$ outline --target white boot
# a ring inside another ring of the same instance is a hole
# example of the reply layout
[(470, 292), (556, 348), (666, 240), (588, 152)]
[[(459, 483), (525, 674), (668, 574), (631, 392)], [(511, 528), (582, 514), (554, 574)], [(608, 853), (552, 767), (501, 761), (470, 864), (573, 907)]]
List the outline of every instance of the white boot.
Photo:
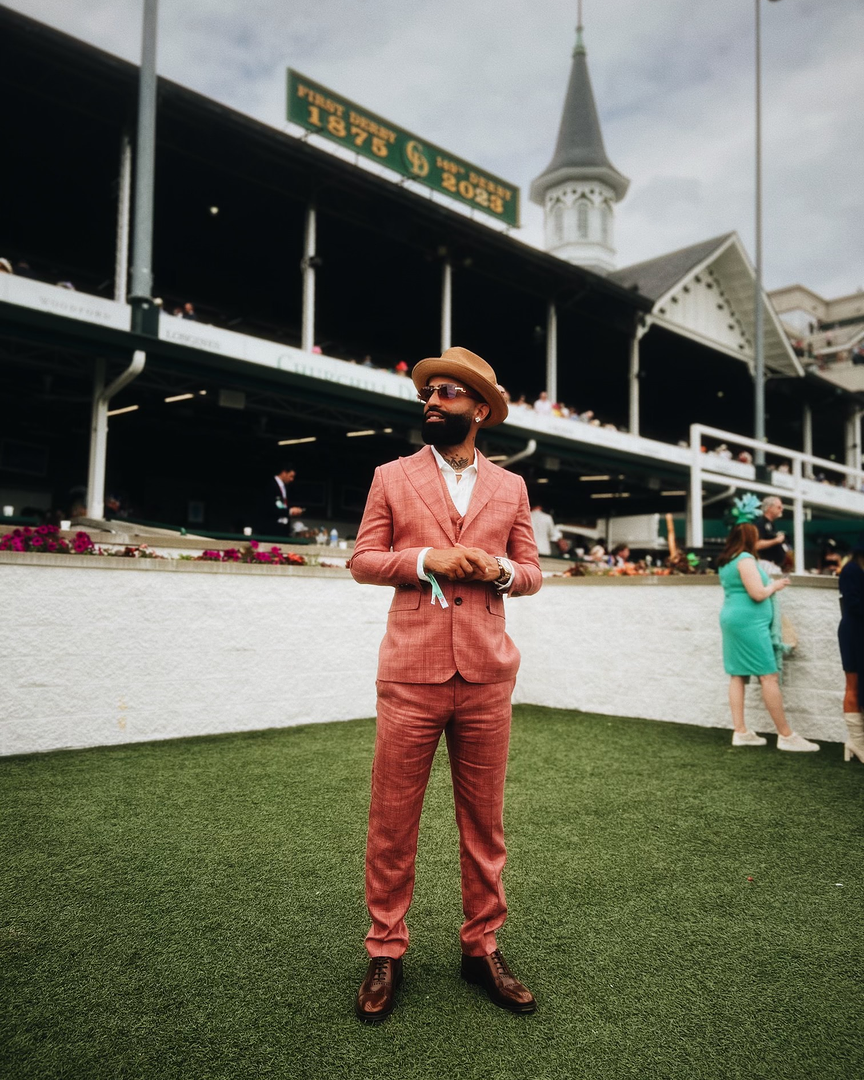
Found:
[(849, 761), (854, 757), (864, 764), (864, 715), (860, 712), (846, 712), (844, 716), (849, 736), (844, 748), (844, 760)]

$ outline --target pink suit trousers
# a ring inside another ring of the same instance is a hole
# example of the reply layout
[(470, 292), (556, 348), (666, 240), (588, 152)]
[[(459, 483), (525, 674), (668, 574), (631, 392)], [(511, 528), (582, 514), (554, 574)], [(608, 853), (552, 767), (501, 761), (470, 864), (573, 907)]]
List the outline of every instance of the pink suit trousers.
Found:
[(503, 797), (509, 742), (512, 692), (515, 680), (491, 684), (471, 684), (456, 674), (445, 683), (426, 685), (379, 681), (376, 739), (366, 858), (366, 902), (373, 922), (365, 943), (370, 956), (402, 956), (410, 940), (405, 919), (413, 894), (419, 821), (432, 762), (443, 730), (447, 741), (459, 833), (462, 900), (465, 919), (459, 932), (463, 953), (475, 956), (487, 955), (497, 948), (495, 933), (505, 922), (507, 910), (501, 877), (506, 857), (503, 826)]

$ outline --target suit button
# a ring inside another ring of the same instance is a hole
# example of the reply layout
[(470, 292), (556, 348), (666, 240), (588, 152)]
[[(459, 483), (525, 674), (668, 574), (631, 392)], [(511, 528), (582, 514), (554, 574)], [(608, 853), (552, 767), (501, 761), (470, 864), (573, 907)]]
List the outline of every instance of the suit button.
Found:
[(462, 597), (456, 597), (454, 600), (454, 604), (458, 606), (459, 605), (461, 605), (463, 601)]

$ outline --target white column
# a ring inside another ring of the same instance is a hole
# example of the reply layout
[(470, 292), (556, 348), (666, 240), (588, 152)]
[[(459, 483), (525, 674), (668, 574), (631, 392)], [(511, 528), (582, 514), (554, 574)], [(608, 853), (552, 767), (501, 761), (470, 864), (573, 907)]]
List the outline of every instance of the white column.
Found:
[(702, 516), (703, 512), (702, 497), (701, 442), (700, 433), (691, 426), (691, 455), (689, 497), (687, 503), (687, 547), (702, 548), (704, 540)]
[(846, 436), (845, 465), (856, 470), (856, 478), (860, 487), (861, 457), (861, 424), (862, 410), (854, 404), (850, 404), (847, 415), (846, 426)]
[(301, 264), (303, 272), (303, 288), (301, 345), (302, 351), (311, 352), (315, 343), (315, 271), (314, 260), (316, 256), (316, 208), (311, 202), (306, 211), (304, 246), (304, 256)]
[(804, 555), (804, 503), (799, 494), (793, 500), (793, 534), (794, 574), (805, 574)]
[[(813, 440), (812, 409), (810, 405), (805, 402), (802, 409), (802, 431), (803, 453), (813, 456)], [(805, 462), (803, 468), (803, 474), (805, 478), (813, 479), (813, 467), (811, 462)]]
[(115, 256), (114, 300), (123, 304), (127, 298), (130, 230), (132, 165), (131, 142), (129, 135), (124, 132), (121, 142)]
[(105, 381), (105, 360), (98, 357), (95, 362), (91, 419), (91, 428), (87, 494), (87, 517), (101, 520), (104, 516), (105, 477), (107, 456), (108, 404), (104, 397)]
[(795, 493), (793, 499), (793, 537), (794, 571), (797, 575), (805, 573), (804, 556), (804, 504), (801, 492), (801, 482), (803, 473), (801, 458), (793, 458), (792, 467)]
[(857, 490), (861, 490), (864, 482), (864, 472), (862, 472), (862, 453), (864, 453), (864, 447), (862, 447), (862, 418), (864, 418), (864, 410), (857, 409), (856, 423), (855, 427), (857, 450), (856, 461), (854, 467), (856, 469), (855, 478)]
[(640, 432), (639, 370), (639, 352), (640, 336), (639, 329), (635, 329), (630, 344), (629, 389), (629, 419), (628, 424), (630, 434), (638, 436)]
[(548, 400), (554, 403), (558, 400), (557, 379), (557, 310), (554, 302), (549, 302), (547, 312), (546, 357), (546, 388)]
[(442, 290), (441, 313), (441, 354), (451, 347), (452, 339), (452, 266), (450, 261), (447, 257), (442, 264)]
[(94, 371), (94, 383), (91, 416), (91, 432), (88, 474), (87, 512), (89, 517), (100, 519), (104, 517), (104, 493), (107, 456), (108, 406), (111, 399), (140, 375), (146, 365), (146, 353), (141, 350), (136, 350), (128, 367), (106, 388), (105, 383), (105, 361), (101, 358), (96, 359)]

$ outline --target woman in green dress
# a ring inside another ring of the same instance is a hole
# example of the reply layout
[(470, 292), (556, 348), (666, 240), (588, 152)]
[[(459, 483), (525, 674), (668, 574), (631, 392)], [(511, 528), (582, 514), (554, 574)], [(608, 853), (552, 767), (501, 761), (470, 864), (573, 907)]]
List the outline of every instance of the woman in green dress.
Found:
[(725, 599), (720, 615), (725, 670), (730, 677), (729, 697), (733, 726), (732, 746), (760, 746), (766, 744), (766, 739), (747, 729), (744, 718), (745, 689), (747, 677), (756, 676), (760, 679), (762, 694), (766, 708), (778, 731), (777, 748), (788, 751), (818, 751), (821, 747), (792, 731), (785, 717), (777, 664), (771, 639), (771, 627), (774, 615), (774, 595), (790, 583), (788, 578), (771, 579), (759, 566), (755, 555), (759, 532), (751, 522), (733, 526), (717, 564)]

